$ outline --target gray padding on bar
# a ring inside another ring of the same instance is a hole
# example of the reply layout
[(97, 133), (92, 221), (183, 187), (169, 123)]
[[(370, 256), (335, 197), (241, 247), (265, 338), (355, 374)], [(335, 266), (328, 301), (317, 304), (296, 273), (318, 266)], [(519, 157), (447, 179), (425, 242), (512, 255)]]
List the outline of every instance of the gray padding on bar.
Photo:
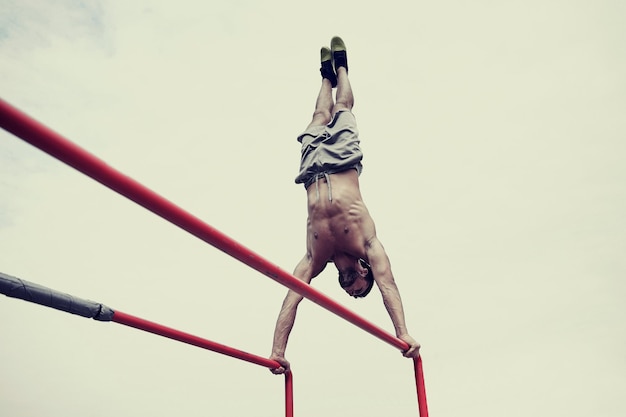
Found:
[(63, 311), (89, 318), (101, 321), (111, 321), (115, 312), (110, 308), (102, 304), (68, 295), (37, 284), (14, 277), (0, 272), (0, 292), (7, 296), (21, 299), (39, 304)]

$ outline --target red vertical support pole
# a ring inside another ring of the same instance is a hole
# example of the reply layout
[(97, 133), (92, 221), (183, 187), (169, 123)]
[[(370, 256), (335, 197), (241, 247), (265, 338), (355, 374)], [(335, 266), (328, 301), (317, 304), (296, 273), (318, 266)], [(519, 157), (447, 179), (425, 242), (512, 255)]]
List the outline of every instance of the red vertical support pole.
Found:
[(285, 374), (285, 396), (286, 414), (285, 412), (286, 417), (293, 417), (293, 379), (291, 371), (287, 371)]
[(418, 407), (420, 417), (428, 417), (428, 410), (425, 390), (425, 386), (423, 372), (421, 356), (416, 357), (418, 358), (414, 358), (414, 365), (416, 384), (417, 393)]

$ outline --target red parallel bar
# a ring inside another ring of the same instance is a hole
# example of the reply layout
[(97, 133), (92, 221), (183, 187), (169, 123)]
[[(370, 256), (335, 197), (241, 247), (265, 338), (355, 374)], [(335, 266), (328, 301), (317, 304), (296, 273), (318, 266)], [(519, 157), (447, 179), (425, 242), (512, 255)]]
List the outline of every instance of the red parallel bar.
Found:
[[(156, 323), (134, 316), (116, 310), (113, 315), (112, 321), (121, 324), (158, 335), (192, 345), (215, 352), (272, 369), (277, 368), (281, 366), (278, 362), (259, 356), (252, 354), (215, 342)], [(286, 417), (293, 417), (293, 390), (292, 373), (290, 371), (285, 374), (285, 389)]]
[(221, 344), (153, 322), (134, 316), (116, 310), (113, 315), (112, 321), (121, 324), (151, 333), (175, 340), (219, 353), (272, 369), (277, 368), (281, 366), (278, 362)]
[(102, 160), (60, 135), (4, 101), (0, 99), (0, 126), (20, 138), (140, 205), (274, 280), (298, 293), (397, 348), (404, 351), (409, 347), (406, 343), (379, 327), (367, 321), (292, 275), (201, 220), (138, 182), (110, 166)]

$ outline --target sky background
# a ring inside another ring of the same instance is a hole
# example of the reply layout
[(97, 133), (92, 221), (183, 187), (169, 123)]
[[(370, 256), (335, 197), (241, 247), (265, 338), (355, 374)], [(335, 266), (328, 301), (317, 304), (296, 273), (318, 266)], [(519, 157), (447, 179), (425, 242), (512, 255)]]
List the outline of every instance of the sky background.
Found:
[[(364, 158), (361, 190), (390, 258), (403, 299), (409, 332), (421, 343), (430, 415), (440, 417), (525, 416), (529, 415), (621, 417), (626, 414), (626, 219), (626, 3), (619, 1), (387, 1), (383, 2), (197, 1), (0, 1), (0, 97), (290, 272), (304, 253), (306, 210), (304, 189), (294, 183), (301, 151), (295, 137), (309, 124), (319, 86), (319, 48), (337, 34), (346, 42)], [(262, 356), (270, 355), (274, 324), (286, 289), (8, 133), (0, 131), (0, 271)], [(6, 297), (0, 297), (0, 414), (4, 416), (284, 416), (283, 380), (264, 368), (112, 323), (100, 323)], [(417, 416), (412, 364), (390, 346), (306, 300), (301, 305), (287, 351), (294, 373), (295, 414), (299, 416)], [(332, 266), (312, 283), (322, 292), (390, 332), (393, 328), (376, 290), (365, 300), (352, 300), (338, 287)]]

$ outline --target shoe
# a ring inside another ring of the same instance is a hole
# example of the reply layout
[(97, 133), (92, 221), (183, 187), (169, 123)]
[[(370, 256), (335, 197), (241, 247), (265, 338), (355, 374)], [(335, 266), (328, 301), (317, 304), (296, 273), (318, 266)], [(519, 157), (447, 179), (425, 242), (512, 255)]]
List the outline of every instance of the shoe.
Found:
[(332, 55), (331, 50), (327, 47), (322, 47), (320, 52), (321, 58), (321, 66), (320, 70), (322, 77), (327, 79), (330, 81), (333, 88), (337, 86), (337, 78), (335, 72), (333, 68), (332, 59)]
[(336, 36), (331, 39), (331, 50), (334, 63), (335, 73), (339, 67), (344, 67), (348, 71), (347, 57), (347, 53), (345, 44), (341, 38)]

